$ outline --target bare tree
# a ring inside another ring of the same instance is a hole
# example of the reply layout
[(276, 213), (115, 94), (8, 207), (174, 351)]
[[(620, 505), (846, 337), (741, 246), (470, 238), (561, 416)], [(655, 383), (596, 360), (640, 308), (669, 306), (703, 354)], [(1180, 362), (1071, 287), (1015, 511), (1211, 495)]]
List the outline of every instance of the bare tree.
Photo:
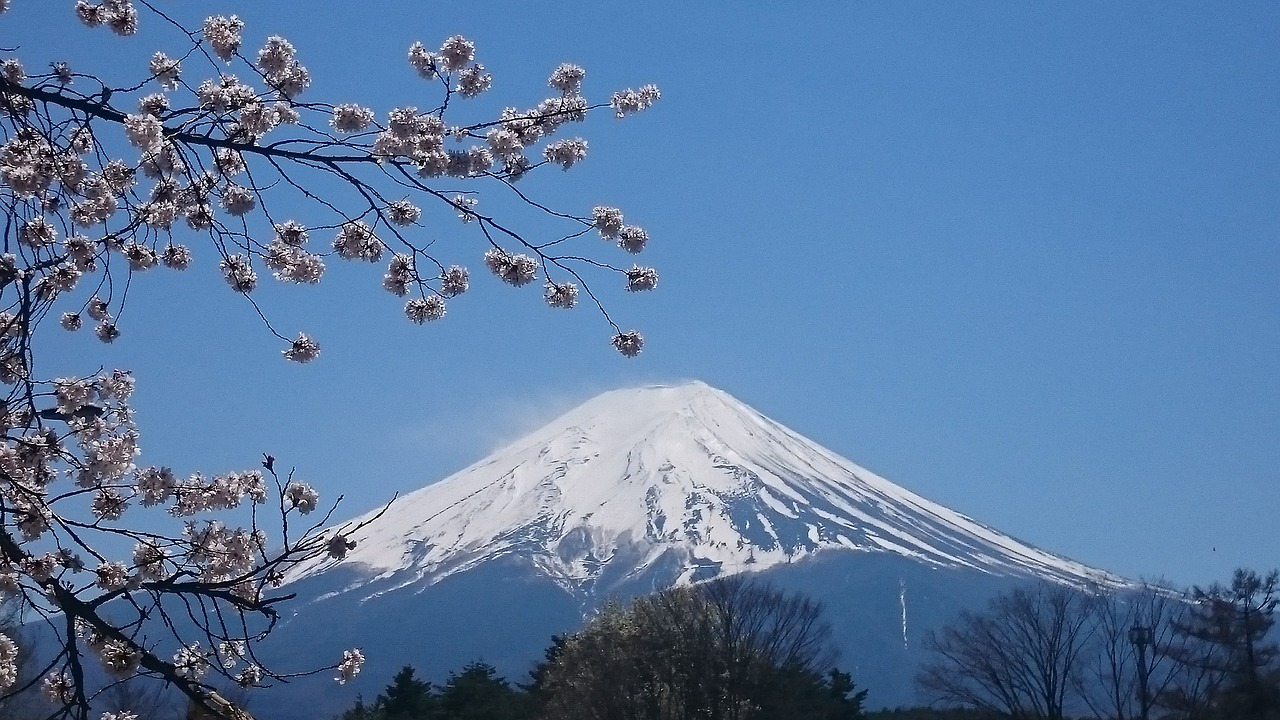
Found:
[(1176, 628), (1187, 610), (1185, 596), (1168, 588), (1168, 583), (1154, 582), (1135, 590), (1119, 590), (1101, 595), (1097, 601), (1092, 644), (1084, 662), (1078, 688), (1079, 694), (1094, 715), (1121, 720), (1150, 717), (1150, 711), (1157, 699), (1166, 695), (1183, 675), (1183, 669), (1170, 655), (1181, 642)]
[(962, 705), (1002, 713), (1016, 720), (1063, 720), (1081, 673), (1087, 648), (1093, 633), (1097, 602), (1092, 594), (1066, 586), (1042, 583), (998, 595), (982, 613), (963, 612), (957, 621), (925, 637), (925, 647), (936, 656), (924, 666), (918, 679), (921, 689), (936, 702)]
[[(89, 680), (98, 671), (112, 682), (140, 675), (174, 687), (210, 714), (233, 715), (214, 688), (218, 679), (256, 688), (318, 670), (266, 668), (255, 653), (289, 595), (276, 590), (290, 566), (318, 555), (345, 556), (351, 526), (321, 534), (328, 520), (313, 489), (265, 455), (261, 467), (223, 475), (180, 478), (161, 464), (139, 466), (140, 438), (129, 402), (135, 379), (127, 371), (102, 372), (86, 357), (83, 377), (51, 377), (37, 337), (89, 326), (102, 343), (118, 342), (127, 329), (128, 288), (158, 267), (184, 271), (203, 254), (233, 292), (257, 311), (266, 332), (282, 339), (284, 358), (305, 364), (319, 357), (319, 343), (304, 332), (281, 334), (254, 297), (262, 273), (289, 284), (321, 281), (328, 262), (387, 263), (369, 281), (402, 298), (407, 319), (420, 325), (444, 316), (447, 301), (469, 289), (469, 272), (423, 234), (421, 219), (432, 213), (454, 217), (474, 241), (458, 260), (478, 262), (513, 287), (542, 281), (544, 301), (554, 308), (573, 308), (582, 292), (611, 328), (613, 345), (625, 356), (641, 352), (642, 336), (616, 326), (586, 278), (614, 277), (622, 291), (649, 291), (658, 281), (653, 268), (617, 265), (602, 252), (640, 253), (649, 236), (613, 206), (567, 212), (549, 208), (516, 184), (541, 169), (568, 169), (586, 156), (586, 140), (557, 135), (599, 108), (621, 117), (649, 107), (659, 96), (655, 86), (617, 92), (608, 103), (590, 103), (583, 95), (584, 69), (565, 63), (550, 73), (551, 97), (526, 110), (507, 109), (499, 117), (468, 117), (464, 101), (488, 90), (492, 79), (466, 37), (447, 37), (437, 51), (417, 43), (408, 48), (406, 80), (423, 81), (430, 108), (396, 107), (384, 113), (341, 99), (303, 100), (313, 82), (300, 53), (285, 37), (265, 34), (254, 53), (239, 17), (182, 17), (149, 0), (43, 1), (31, 4), (50, 28), (63, 21), (71, 44), (76, 24), (155, 44), (152, 58), (121, 78), (58, 61), (56, 48), (21, 48), (27, 56), (0, 59), (0, 233), (0, 573), (0, 593), (21, 597), (57, 642), (53, 656), (19, 672), (19, 644), (0, 633), (0, 700), (38, 686), (64, 717), (84, 720), (99, 690)], [(492, 190), (538, 222), (536, 238), (479, 203)], [(364, 656), (354, 647), (326, 666), (343, 682), (359, 671)], [(156, 532), (145, 518), (148, 507), (186, 519), (182, 532)], [(593, 232), (619, 249), (586, 246)], [(2, 0), (0, 13), (18, 11)]]

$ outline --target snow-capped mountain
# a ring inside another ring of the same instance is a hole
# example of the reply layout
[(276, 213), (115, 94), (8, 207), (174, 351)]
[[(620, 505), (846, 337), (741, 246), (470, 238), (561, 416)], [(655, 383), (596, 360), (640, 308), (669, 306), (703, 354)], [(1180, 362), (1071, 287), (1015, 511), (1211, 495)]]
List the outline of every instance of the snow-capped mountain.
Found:
[(1039, 549), (916, 495), (800, 436), (715, 388), (696, 383), (606, 392), (451, 477), (400, 498), (378, 516), (377, 511), (335, 527), (357, 543), (343, 561), (324, 558), (293, 568), (286, 589), (297, 596), (271, 638), (267, 659), (295, 667), (299, 658), (332, 660), (345, 648), (362, 646), (369, 661), (351, 688), (322, 683), (284, 686), (254, 700), (262, 715), (289, 720), (333, 715), (353, 700), (353, 690), (372, 698), (405, 663), (435, 681), (472, 660), (484, 659), (518, 682), (557, 633), (573, 632), (599, 604), (724, 574), (752, 571), (785, 590), (801, 592), (825, 604), (843, 667), (871, 692), (871, 707), (915, 703), (912, 675), (923, 658), (920, 637), (1015, 584), (1034, 579), (1076, 585), (1123, 585), (1124, 579)]
[[(350, 536), (357, 544), (343, 563), (360, 568), (358, 590), (375, 577), (382, 592), (406, 585), (426, 586), (500, 557), (518, 555), (571, 593), (598, 594), (656, 572), (671, 582), (686, 582), (722, 574), (761, 570), (833, 550), (897, 554), (932, 566), (975, 569), (990, 574), (1031, 576), (1075, 584), (1120, 582), (1116, 577), (1028, 545), (908, 491), (823, 448), (703, 382), (613, 391), (600, 395), (505, 448), (442, 481), (397, 499), (381, 518)], [(336, 561), (322, 559), (296, 569), (290, 579), (301, 579), (329, 569)]]

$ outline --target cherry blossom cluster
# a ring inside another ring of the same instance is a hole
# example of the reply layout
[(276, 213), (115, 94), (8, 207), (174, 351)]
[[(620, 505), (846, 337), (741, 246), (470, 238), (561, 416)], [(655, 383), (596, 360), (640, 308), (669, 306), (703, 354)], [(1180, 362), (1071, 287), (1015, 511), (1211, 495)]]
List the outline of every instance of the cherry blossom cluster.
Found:
[[(143, 460), (141, 437), (130, 402), (135, 379), (125, 370), (53, 377), (36, 349), (48, 317), (64, 331), (90, 333), (104, 343), (127, 341), (128, 287), (146, 273), (208, 272), (257, 306), (262, 283), (317, 284), (334, 268), (364, 274), (403, 301), (404, 316), (416, 325), (445, 319), (447, 302), (471, 290), (469, 263), (481, 263), (500, 283), (520, 288), (540, 283), (548, 307), (569, 310), (588, 297), (612, 328), (612, 346), (625, 357), (639, 354), (644, 338), (617, 326), (591, 288), (596, 276), (614, 277), (628, 293), (655, 289), (656, 269), (610, 261), (603, 253), (641, 253), (649, 241), (645, 229), (624, 222), (621, 210), (603, 204), (586, 213), (555, 211), (535, 199), (529, 176), (573, 169), (588, 160), (589, 142), (566, 130), (599, 111), (621, 117), (646, 109), (661, 97), (654, 85), (615, 93), (609, 102), (594, 104), (585, 96), (586, 70), (567, 62), (552, 69), (545, 99), (477, 117), (466, 102), (494, 88), (474, 42), (461, 35), (408, 48), (406, 80), (425, 84), (418, 106), (382, 107), (350, 100), (321, 101), (304, 53), (283, 35), (256, 32), (236, 15), (213, 15), (187, 29), (153, 2), (67, 0), (40, 4), (86, 26), (132, 37), (155, 32), (158, 49), (125, 77), (100, 77), (89, 69), (0, 49), (0, 201), (6, 215), (0, 265), (0, 597), (21, 597), (37, 615), (69, 617), (77, 631), (38, 684), (46, 699), (88, 720), (80, 661), (88, 657), (113, 679), (148, 674), (205, 703), (212, 674), (252, 688), (290, 677), (256, 661), (257, 620), (269, 628), (289, 567), (314, 557), (344, 558), (354, 545), (348, 526), (322, 532), (329, 515), (312, 485), (277, 471), (269, 455), (258, 470), (186, 474)], [(144, 629), (175, 594), (197, 607), (195, 635), (166, 622), (172, 642), (156, 644)], [(514, 196), (526, 211), (561, 228), (526, 237), (514, 222), (489, 214), (486, 192)], [(304, 364), (320, 358), (320, 344), (306, 331), (284, 336), (267, 323), (287, 360)], [(20, 676), (16, 640), (0, 633), (0, 700)], [(354, 648), (326, 668), (344, 683), (360, 672), (365, 656)], [(182, 519), (179, 532), (146, 531), (148, 511)], [(125, 557), (111, 557), (98, 542), (109, 537), (133, 542)], [(466, 233), (472, 243), (437, 242), (449, 232)], [(102, 720), (136, 720), (130, 711), (116, 711)], [(585, 237), (594, 231), (610, 243), (602, 247)]]
[(361, 650), (357, 649), (344, 651), (343, 660), (339, 663), (338, 668), (339, 673), (335, 680), (341, 684), (344, 684), (356, 676), (361, 670), (365, 659)]
[(644, 110), (652, 106), (661, 96), (660, 91), (656, 85), (643, 85), (639, 90), (628, 89), (614, 94), (610, 103), (619, 118)]
[(78, 0), (75, 7), (76, 13), (85, 24), (91, 27), (95, 27), (105, 24), (118, 34), (124, 36), (134, 35), (138, 29), (138, 13), (132, 2), (128, 0), (106, 0), (99, 4), (90, 3), (85, 0)]
[(114, 679), (125, 679), (131, 677), (138, 671), (143, 655), (143, 651), (130, 641), (108, 637), (82, 624), (77, 624), (77, 632), (86, 647), (97, 655), (105, 672)]
[(68, 673), (63, 671), (57, 671), (48, 674), (42, 678), (41, 691), (47, 701), (54, 704), (61, 705), (69, 704), (74, 699), (74, 681)]
[[(259, 282), (259, 262), (282, 282), (313, 284), (323, 279), (326, 253), (309, 251), (278, 236), (262, 244), (243, 234), (231, 244), (219, 212), (231, 218), (249, 218), (262, 210), (262, 191), (253, 183), (238, 182), (254, 155), (273, 156), (259, 142), (269, 133), (289, 126), (302, 135), (324, 132), (302, 116), (316, 109), (291, 102), (311, 84), (310, 75), (287, 38), (270, 36), (247, 69), (266, 86), (261, 89), (220, 68), (193, 88), (182, 82), (182, 61), (164, 52), (155, 52), (147, 69), (156, 91), (140, 95), (136, 111), (114, 115), (126, 140), (141, 153), (136, 161), (114, 157), (96, 170), (83, 158), (102, 154), (108, 145), (83, 127), (63, 145), (22, 127), (0, 149), (0, 178), (20, 197), (65, 209), (75, 226), (96, 230), (126, 211), (126, 223), (156, 238), (145, 242), (110, 233), (97, 239), (85, 234), (71, 235), (57, 248), (58, 230), (42, 213), (32, 215), (18, 230), (24, 244), (70, 260), (49, 265), (40, 283), (48, 295), (66, 294), (106, 263), (103, 252), (120, 251), (136, 273), (160, 266), (181, 270), (192, 266), (193, 252), (171, 236), (178, 223), (215, 235), (219, 267), (229, 287), (240, 293), (253, 293)], [(541, 162), (567, 169), (586, 159), (588, 144), (582, 137), (550, 139), (565, 123), (582, 121), (592, 107), (581, 93), (585, 70), (567, 63), (556, 68), (547, 83), (559, 93), (524, 111), (508, 107), (496, 122), (458, 127), (446, 123), (447, 103), (425, 112), (413, 107), (393, 108), (380, 125), (371, 109), (352, 103), (332, 104), (326, 125), (340, 133), (357, 135), (344, 143), (382, 164), (389, 175), (411, 168), (420, 176), (515, 181), (539, 165), (526, 152), (543, 140)], [(345, 259), (378, 261), (390, 242), (410, 242), (397, 228), (418, 226), (423, 209), (406, 198), (373, 204), (371, 218), (342, 218), (331, 252)], [(433, 53), (419, 43), (410, 48), (409, 62), (421, 77), (442, 82), (448, 90), (468, 98), (488, 88), (492, 80), (475, 61), (475, 45), (461, 36), (453, 36)], [(245, 23), (234, 15), (207, 18), (200, 34), (213, 56), (232, 64), (240, 59)], [(439, 277), (421, 276), (394, 286), (408, 294), (411, 285), (419, 291), (418, 301), (406, 306), (406, 315), (416, 323), (438, 315), (441, 305), (427, 296), (450, 297)], [(80, 3), (76, 12), (90, 27), (120, 21), (137, 27), (137, 10), (130, 2)], [(597, 227), (629, 252), (639, 252), (648, 240), (643, 230), (633, 226), (613, 228), (595, 215), (579, 221)], [(652, 85), (616, 94), (609, 105), (624, 115), (650, 106), (660, 96)], [(110, 298), (97, 301), (101, 306), (95, 332), (102, 341), (113, 342), (121, 333)], [(493, 222), (474, 211), (474, 197), (447, 199), (465, 222)], [(5, 64), (3, 77), (16, 88), (31, 80), (15, 59)], [(191, 88), (196, 110), (177, 110), (170, 94)], [(317, 354), (294, 340), (284, 356), (306, 363)], [(196, 138), (180, 128), (191, 114), (212, 128)], [(528, 264), (520, 261), (499, 276), (526, 285)], [(82, 309), (65, 313), (62, 326), (75, 330), (83, 326)], [(6, 104), (30, 100), (21, 93), (1, 91)], [(562, 263), (521, 239), (544, 262)], [(311, 228), (291, 220), (294, 236), (305, 236)], [(202, 159), (199, 145), (211, 139), (218, 142)], [(554, 294), (553, 307), (568, 307), (564, 294)], [(482, 142), (454, 149), (449, 142), (465, 143), (470, 137)], [(429, 186), (400, 182), (432, 196)], [(508, 249), (511, 258), (531, 257)], [(40, 199), (51, 193), (66, 200)], [(154, 181), (139, 188), (139, 177)]]
[(257, 64), (269, 86), (285, 98), (294, 98), (310, 86), (310, 73), (297, 61), (295, 47), (287, 40), (278, 36), (270, 36), (257, 56)]
[(16, 683), (18, 675), (17, 660), (18, 648), (15, 642), (7, 635), (0, 633), (0, 688), (8, 688)]
[(578, 289), (576, 284), (569, 282), (560, 283), (549, 281), (545, 284), (545, 300), (551, 307), (569, 309), (576, 305)]
[[(0, 596), (19, 596), (49, 611), (59, 610), (76, 617), (82, 649), (94, 657), (107, 676), (123, 679), (138, 673), (149, 651), (127, 635), (104, 632), (94, 611), (82, 598), (98, 594), (103, 600), (120, 595), (147, 614), (174, 583), (196, 583), (223, 612), (244, 613), (271, 606), (267, 593), (280, 584), (288, 564), (319, 554), (345, 554), (349, 542), (341, 532), (320, 536), (317, 524), (299, 540), (285, 539), (283, 549), (276, 549), (256, 520), (248, 527), (236, 527), (218, 520), (188, 519), (180, 536), (166, 537), (130, 529), (131, 507), (164, 507), (173, 516), (188, 518), (232, 510), (247, 504), (260, 507), (276, 497), (284, 515), (315, 513), (321, 497), (307, 482), (276, 480), (272, 459), (264, 463), (264, 469), (180, 478), (170, 468), (135, 465), (140, 453), (130, 400), (136, 383), (129, 373), (116, 371), (83, 378), (65, 377), (45, 383), (32, 382), (31, 406), (0, 415), (6, 434), (0, 445), (0, 500), (14, 525), (0, 527)], [(197, 640), (185, 642), (169, 662), (171, 679), (199, 682), (213, 669), (245, 686), (257, 686), (272, 675), (254, 660), (248, 637), (233, 638), (209, 626), (210, 637), (225, 638), (210, 647)], [(124, 561), (103, 559), (86, 541), (86, 533), (100, 529), (136, 539), (132, 556)], [(45, 676), (41, 688), (51, 701), (66, 705), (75, 700), (74, 682), (62, 668)], [(17, 646), (11, 638), (0, 635), (0, 693), (17, 679)], [(73, 496), (89, 496), (91, 523), (78, 522), (64, 506)]]
[(521, 254), (512, 254), (498, 247), (487, 250), (484, 257), (485, 265), (500, 279), (514, 286), (521, 286), (532, 282), (536, 277), (538, 269), (538, 261), (529, 255)]
[(633, 357), (637, 355), (641, 352), (644, 340), (642, 335), (636, 331), (628, 331), (615, 334), (612, 341), (615, 348), (622, 354), (629, 357)]

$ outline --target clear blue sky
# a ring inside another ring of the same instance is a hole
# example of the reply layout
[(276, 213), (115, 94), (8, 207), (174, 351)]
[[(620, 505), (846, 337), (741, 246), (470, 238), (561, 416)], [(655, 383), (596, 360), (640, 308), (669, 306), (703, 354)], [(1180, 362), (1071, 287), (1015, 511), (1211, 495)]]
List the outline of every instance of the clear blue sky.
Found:
[[(320, 288), (265, 285), (257, 295), (283, 333), (305, 330), (320, 338), (324, 355), (309, 367), (286, 363), (247, 305), (226, 289), (206, 248), (186, 277), (158, 271), (135, 280), (120, 342), (104, 349), (88, 337), (53, 337), (45, 347), (60, 372), (119, 366), (135, 370), (146, 462), (213, 471), (252, 467), (266, 450), (332, 495), (342, 489), (350, 514), (441, 477), (602, 389), (690, 378), (702, 379), (889, 479), (1035, 544), (1119, 573), (1201, 583), (1228, 577), (1234, 566), (1280, 566), (1280, 94), (1280, 8), (1274, 3), (841, 3), (381, 2), (366, 6), (298, 0), (163, 3), (188, 16), (234, 11), (247, 21), (247, 46), (279, 33), (294, 41), (315, 82), (304, 99), (360, 102), (379, 109), (432, 102), (403, 59), (414, 39), (431, 47), (455, 32), (473, 38), (496, 86), (476, 109), (533, 104), (544, 94), (546, 74), (563, 60), (587, 67), (587, 95), (604, 101), (614, 89), (654, 81), (664, 92), (657, 108), (621, 123), (603, 115), (582, 128), (593, 150), (581, 168), (530, 179), (524, 189), (557, 206), (584, 212), (597, 203), (616, 204), (648, 229), (662, 284), (654, 295), (606, 294), (615, 319), (649, 337), (642, 357), (626, 361), (608, 347), (610, 328), (586, 308), (567, 314), (542, 307), (538, 290), (502, 287), (480, 268), (477, 237), (443, 219), (428, 230), (472, 255), (474, 286), (437, 326), (411, 327), (379, 284), (381, 270), (335, 264)], [(0, 45), (17, 45), (28, 68), (64, 58), (77, 68), (138, 69), (159, 43), (148, 27), (130, 41), (76, 26), (67, 1), (17, 0), (0, 21)]]

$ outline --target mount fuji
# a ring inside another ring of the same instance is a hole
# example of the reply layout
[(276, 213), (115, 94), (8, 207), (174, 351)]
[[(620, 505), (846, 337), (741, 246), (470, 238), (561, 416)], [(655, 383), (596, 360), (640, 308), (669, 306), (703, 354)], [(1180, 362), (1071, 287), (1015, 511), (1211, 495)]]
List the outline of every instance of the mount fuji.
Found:
[[(370, 659), (357, 689), (372, 697), (403, 664), (412, 664), (428, 677), (439, 677), (471, 660), (484, 659), (518, 681), (556, 633), (572, 631), (601, 603), (724, 575), (751, 572), (824, 601), (845, 666), (871, 694), (872, 705), (910, 704), (921, 633), (1016, 583), (1036, 580), (1080, 586), (1124, 586), (1124, 579), (1027, 544), (917, 495), (815, 444), (704, 382), (608, 391), (471, 466), (338, 528), (367, 524), (349, 536), (357, 544), (341, 562), (325, 557), (294, 567), (286, 582), (297, 597), (268, 651), (286, 661), (302, 657), (336, 657), (343, 647), (362, 646)], [(270, 717), (333, 715), (351, 698), (308, 685), (306, 694), (288, 689), (266, 693), (254, 707), (270, 706)]]

